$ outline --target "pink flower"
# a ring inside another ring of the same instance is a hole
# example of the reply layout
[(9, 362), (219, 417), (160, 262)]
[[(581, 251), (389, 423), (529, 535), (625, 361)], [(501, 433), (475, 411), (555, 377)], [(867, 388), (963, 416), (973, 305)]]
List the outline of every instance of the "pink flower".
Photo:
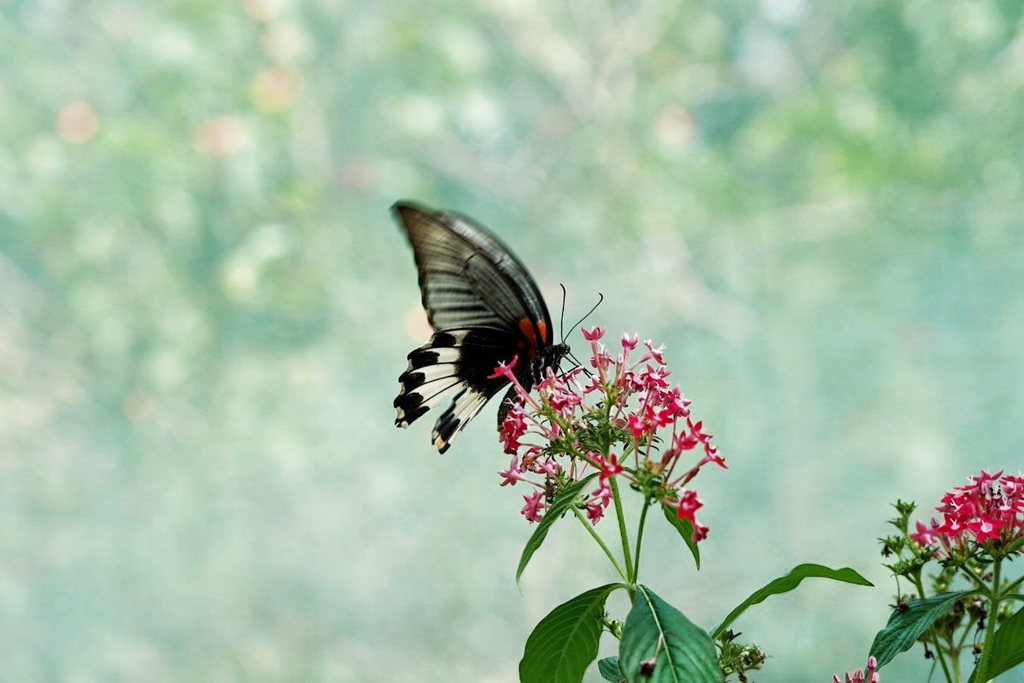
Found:
[(931, 522), (932, 526), (928, 526), (919, 520), (916, 523), (917, 532), (909, 534), (910, 538), (922, 546), (927, 546), (937, 541), (938, 537), (936, 530), (938, 526), (938, 522), (933, 518)]
[(548, 456), (536, 469), (537, 473), (542, 473), (549, 476), (554, 476), (562, 471), (562, 467), (552, 458)]
[(971, 479), (975, 482), (974, 488), (984, 495), (991, 495), (994, 485), (998, 485), (1001, 476), (1003, 472), (1002, 470), (993, 475), (983, 469), (980, 475)]
[(524, 478), (520, 471), (518, 463), (519, 458), (516, 455), (512, 460), (508, 469), (499, 472), (499, 475), (504, 479), (500, 486), (514, 485), (519, 481), (523, 480)]
[(713, 463), (724, 469), (728, 469), (723, 457), (718, 452), (717, 448), (707, 444), (705, 451), (705, 456), (702, 462), (708, 462)]
[(524, 496), (526, 503), (521, 512), (529, 522), (539, 522), (543, 517), (543, 511), (546, 507), (545, 500), (545, 495), (543, 490), (538, 490), (532, 494)]
[(611, 502), (613, 498), (613, 494), (607, 480), (602, 480), (600, 486), (600, 488), (595, 491), (591, 500), (596, 503), (601, 505), (606, 508)]
[(646, 387), (653, 388), (655, 387), (660, 388), (668, 387), (668, 383), (665, 378), (670, 374), (664, 367), (658, 367), (656, 368), (648, 367), (640, 374), (640, 380)]
[(649, 418), (653, 427), (658, 428), (664, 427), (669, 425), (674, 421), (675, 416), (670, 409), (664, 409), (656, 412), (653, 412)]
[(978, 519), (967, 523), (967, 528), (974, 533), (976, 542), (983, 543), (988, 540), (1000, 539), (1000, 530), (1005, 524), (1005, 520), (997, 518), (993, 518), (986, 515), (982, 515)]
[(696, 523), (695, 512), (704, 505), (695, 491), (692, 490), (682, 491), (677, 507), (679, 520), (687, 520), (692, 523)]
[(862, 670), (859, 669), (853, 672), (848, 672), (844, 673), (844, 678), (840, 679), (838, 675), (833, 675), (833, 683), (880, 683), (880, 676), (877, 671), (878, 667), (876, 658), (872, 655), (868, 660), (866, 669)]
[(629, 415), (627, 419), (627, 425), (634, 438), (639, 441), (646, 434), (647, 428), (642, 419), (636, 415)]
[(594, 341), (594, 353), (590, 362), (591, 366), (598, 370), (601, 374), (600, 380), (603, 382), (607, 371), (615, 362), (607, 351), (599, 347), (601, 346)]
[(645, 362), (649, 360), (655, 361), (659, 366), (663, 366), (665, 364), (664, 359), (664, 353), (665, 347), (664, 345), (654, 348), (651, 340), (645, 340), (644, 343), (648, 350), (648, 352), (641, 360), (641, 362)]
[(699, 443), (698, 439), (689, 431), (680, 431), (675, 434), (673, 438), (673, 448), (679, 452), (691, 450)]
[(566, 386), (553, 387), (548, 398), (551, 407), (568, 418), (573, 412), (583, 401), (583, 397), (571, 390)]
[(499, 438), (504, 445), (504, 451), (508, 454), (516, 454), (521, 447), (520, 438), (528, 431), (530, 424), (527, 419), (527, 415), (522, 405), (516, 404), (507, 413), (501, 427), (499, 434)]
[(1003, 477), (1002, 484), (1004, 494), (1012, 499), (1016, 499), (1019, 506), (1024, 492), (1024, 477), (1007, 475)]
[(503, 376), (518, 384), (513, 371), (518, 362), (519, 358), (518, 354), (516, 354), (509, 363), (500, 362), (491, 375), (488, 376), (487, 379), (496, 379)]
[(495, 369), (494, 377), (506, 377), (516, 385), (519, 398), (503, 419), (499, 437), (507, 454), (515, 458), (509, 468), (500, 472), (503, 486), (525, 481), (537, 488), (526, 500), (522, 513), (529, 521), (539, 521), (547, 507), (544, 493), (553, 478), (566, 487), (596, 472), (592, 485), (580, 493), (579, 502), (593, 524), (601, 520), (615, 498), (611, 482), (624, 479), (630, 485), (621, 491), (636, 490), (693, 524), (695, 542), (707, 537), (708, 529), (694, 517), (702, 504), (689, 482), (709, 463), (725, 466), (702, 422), (692, 420), (690, 403), (678, 386), (669, 385), (670, 370), (665, 366), (664, 347), (645, 341), (646, 352), (639, 361), (630, 361), (630, 354), (639, 347), (638, 335), (623, 334), (621, 341), (623, 352), (614, 359), (600, 342), (607, 330), (597, 327), (582, 330), (593, 351), (589, 363), (595, 372), (579, 367), (562, 374), (547, 373), (528, 394), (514, 376), (515, 359)]
[(985, 546), (989, 551), (998, 551), (1002, 548), (1010, 547), (1024, 535), (1024, 487), (1020, 476), (1004, 475), (1002, 471), (993, 474), (983, 470), (979, 475), (971, 477), (968, 485), (954, 488), (953, 492), (944, 494), (937, 510), (942, 516), (942, 522), (933, 519), (929, 528), (917, 521), (917, 531), (908, 536), (923, 545), (936, 546), (935, 550), (945, 554), (970, 552), (969, 547), (972, 543)]
[(601, 468), (600, 479), (602, 483), (614, 476), (623, 473), (623, 468), (615, 454), (611, 454), (608, 459), (598, 454), (595, 459), (598, 464)]
[(689, 418), (689, 410), (688, 408), (691, 402), (683, 396), (677, 386), (672, 393), (672, 397), (670, 401), (670, 405), (673, 411), (680, 417)]

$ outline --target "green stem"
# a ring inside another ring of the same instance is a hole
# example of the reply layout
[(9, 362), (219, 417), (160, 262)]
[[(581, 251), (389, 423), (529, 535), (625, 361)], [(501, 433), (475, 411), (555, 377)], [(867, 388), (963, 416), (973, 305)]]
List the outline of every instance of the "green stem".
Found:
[(1009, 583), (1003, 593), (1011, 597), (1016, 597), (1012, 593), (1016, 588), (1024, 582), (1024, 575)]
[(996, 631), (996, 620), (1002, 596), (1001, 585), (1001, 559), (997, 558), (994, 563), (992, 585), (988, 608), (988, 625), (982, 649), (981, 658), (975, 671), (975, 680), (979, 683), (989, 680), (988, 673), (989, 664), (991, 660), (991, 648), (994, 635)]
[(611, 551), (589, 521), (585, 517), (577, 507), (573, 506), (571, 509), (577, 518), (602, 549), (618, 573), (624, 581), (629, 582), (630, 580), (629, 575), (620, 565)]
[(633, 564), (635, 574), (632, 579), (632, 583), (638, 582), (639, 569), (640, 565), (640, 556), (646, 517), (651, 503), (650, 500), (645, 500), (641, 514), (638, 526), (637, 538), (635, 552), (635, 558)]
[(610, 477), (609, 482), (613, 495), (613, 499), (617, 517), (623, 551), (623, 556), (626, 564), (627, 580), (631, 585), (635, 580), (634, 569), (633, 569), (628, 535), (622, 503), (615, 477)]
[(947, 681), (951, 683), (955, 682), (959, 683), (960, 679), (958, 658), (953, 658), (953, 666), (955, 670), (955, 679), (954, 672), (951, 672), (947, 660), (946, 654), (944, 654), (941, 648), (938, 636), (933, 633), (932, 643), (936, 650), (935, 656), (941, 667)]
[(976, 623), (976, 619), (970, 619), (966, 627), (964, 627), (958, 642), (954, 643), (952, 634), (949, 635), (949, 639), (951, 651), (955, 656), (953, 659), (956, 669), (957, 681), (960, 681), (959, 658), (965, 647), (968, 639), (971, 636), (973, 627)]
[[(935, 649), (935, 657), (941, 667), (947, 682), (951, 683), (960, 681), (959, 672), (957, 671), (955, 680), (953, 674), (950, 670), (937, 633), (933, 629), (931, 640), (932, 645)], [(910, 577), (921, 599), (925, 599), (925, 592), (922, 580), (920, 569), (918, 569), (914, 576)], [(957, 668), (956, 661), (954, 661), (954, 667)]]
[(961, 564), (958, 569), (966, 574), (977, 589), (981, 590), (985, 590), (986, 583), (984, 579), (979, 575), (968, 567)]

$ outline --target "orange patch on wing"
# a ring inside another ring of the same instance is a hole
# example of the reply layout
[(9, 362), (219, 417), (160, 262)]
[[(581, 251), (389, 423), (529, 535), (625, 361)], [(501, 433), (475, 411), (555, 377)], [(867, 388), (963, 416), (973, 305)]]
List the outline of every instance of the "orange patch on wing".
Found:
[(530, 319), (525, 318), (519, 321), (519, 328), (529, 343), (529, 348), (528, 350), (531, 360), (535, 358), (538, 341), (536, 333), (537, 329), (534, 324)]
[(545, 321), (537, 321), (536, 327), (540, 334), (541, 342), (545, 343), (549, 342), (549, 335)]

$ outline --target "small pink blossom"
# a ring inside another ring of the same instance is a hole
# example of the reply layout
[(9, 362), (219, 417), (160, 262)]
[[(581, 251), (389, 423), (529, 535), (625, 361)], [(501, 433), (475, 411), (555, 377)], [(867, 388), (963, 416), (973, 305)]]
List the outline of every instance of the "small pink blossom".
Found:
[(1002, 470), (993, 475), (983, 469), (980, 475), (971, 479), (975, 482), (975, 487), (982, 495), (991, 495), (993, 491), (994, 485), (998, 485), (999, 480), (1003, 473)]
[(853, 672), (848, 672), (844, 673), (844, 678), (840, 679), (838, 675), (833, 675), (833, 683), (880, 683), (880, 676), (877, 670), (878, 666), (876, 658), (872, 655), (868, 660), (866, 669), (863, 670), (859, 669)]
[(613, 498), (613, 494), (607, 480), (602, 480), (600, 486), (594, 493), (591, 500), (605, 507), (609, 506)]
[(506, 454), (513, 454), (517, 453), (521, 446), (520, 438), (527, 432), (530, 427), (526, 412), (522, 405), (516, 404), (508, 411), (503, 422), (499, 437), (504, 445), (504, 450)]
[(594, 342), (594, 353), (590, 362), (591, 366), (598, 370), (601, 374), (598, 379), (603, 382), (607, 371), (615, 362), (607, 351)]
[(728, 469), (724, 459), (719, 453), (717, 447), (708, 445), (706, 448), (705, 455), (703, 462), (713, 463), (723, 469)]
[(539, 466), (536, 471), (551, 476), (557, 475), (558, 473), (562, 471), (562, 467), (552, 458), (548, 457)]
[(650, 367), (644, 370), (641, 374), (640, 379), (644, 386), (648, 388), (663, 388), (669, 386), (666, 378), (670, 373), (662, 366), (655, 368)]
[(518, 362), (519, 358), (518, 354), (516, 354), (509, 363), (500, 362), (491, 375), (488, 376), (488, 379), (497, 379), (501, 377), (505, 377), (514, 382), (517, 382), (516, 378), (513, 371)]
[(696, 522), (695, 514), (697, 510), (703, 507), (703, 503), (699, 498), (696, 492), (692, 490), (686, 490), (681, 495), (677, 507), (679, 520), (687, 520), (692, 523)]
[(664, 366), (664, 353), (665, 347), (663, 344), (657, 348), (653, 347), (651, 340), (645, 340), (644, 343), (648, 350), (648, 352), (641, 360), (641, 362), (645, 362), (649, 360), (652, 360), (660, 366)]
[(635, 439), (640, 441), (647, 432), (647, 427), (639, 416), (635, 415), (630, 415), (627, 419), (627, 426)]
[(916, 521), (916, 527), (917, 531), (909, 534), (910, 538), (922, 546), (926, 546), (936, 542), (938, 538), (936, 531), (938, 527), (938, 521), (932, 517), (931, 526), (926, 525), (921, 521)]
[(611, 454), (607, 460), (600, 455), (595, 456), (596, 461), (601, 468), (600, 478), (603, 483), (613, 477), (623, 472), (623, 468), (615, 454)]
[(978, 519), (967, 523), (967, 528), (974, 533), (976, 542), (983, 543), (988, 540), (1000, 538), (1000, 530), (1005, 524), (1003, 519), (989, 517), (988, 515), (983, 515)]
[(518, 462), (519, 458), (516, 455), (512, 460), (508, 469), (499, 472), (499, 474), (503, 479), (501, 486), (514, 485), (519, 481), (523, 480), (524, 478), (520, 470)]
[(581, 331), (584, 337), (588, 341), (599, 341), (604, 335), (606, 331), (606, 328), (595, 326), (589, 330), (586, 328), (582, 328)]
[(689, 416), (689, 406), (691, 402), (682, 395), (677, 388), (674, 391), (669, 403), (675, 414), (681, 417), (688, 418)]
[(523, 496), (526, 503), (521, 512), (529, 522), (539, 522), (543, 516), (543, 511), (546, 506), (545, 501), (545, 495), (543, 490), (538, 490), (532, 494)]

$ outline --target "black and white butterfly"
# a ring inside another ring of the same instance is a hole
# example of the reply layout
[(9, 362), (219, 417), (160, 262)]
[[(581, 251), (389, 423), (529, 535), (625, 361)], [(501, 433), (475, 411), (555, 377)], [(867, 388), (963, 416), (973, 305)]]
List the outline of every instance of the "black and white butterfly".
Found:
[[(410, 353), (408, 369), (399, 377), (402, 389), (393, 404), (397, 410), (396, 426), (406, 427), (430, 410), (449, 401), (437, 420), (432, 435), (434, 446), (443, 454), (465, 426), (494, 395), (511, 383), (504, 376), (492, 377), (499, 363), (509, 363), (517, 357), (513, 372), (527, 390), (543, 378), (548, 368), (556, 369), (569, 350), (564, 343), (552, 344), (553, 325), (545, 302), (533, 278), (514, 254), (486, 229), (457, 213), (433, 211), (410, 202), (397, 202), (391, 210), (406, 232), (414, 252), (423, 304), (435, 333), (426, 344)], [(503, 409), (499, 411), (499, 423), (507, 408), (505, 402), (514, 400), (515, 390), (511, 387), (503, 400)]]

